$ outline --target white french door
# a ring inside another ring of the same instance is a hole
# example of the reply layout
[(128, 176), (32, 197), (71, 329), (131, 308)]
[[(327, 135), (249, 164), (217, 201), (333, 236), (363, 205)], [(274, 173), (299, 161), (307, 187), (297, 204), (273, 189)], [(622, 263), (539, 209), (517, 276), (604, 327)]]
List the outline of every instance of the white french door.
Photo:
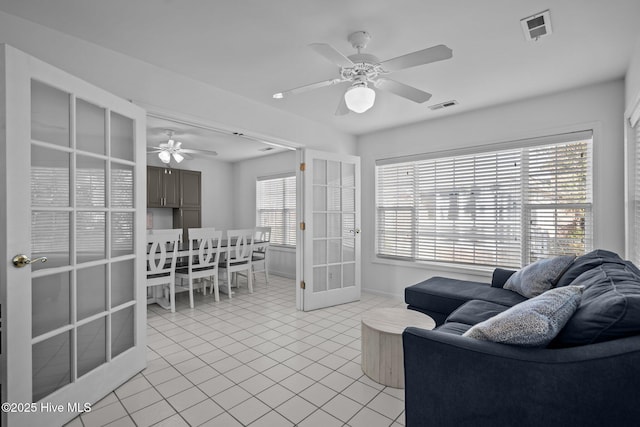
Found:
[(2, 413), (2, 426), (61, 426), (145, 367), (146, 288), (144, 284), (145, 259), (145, 112), (132, 104), (6, 45), (0, 45), (1, 106), (0, 131), (0, 189), (6, 202), (0, 213), (0, 250), (4, 257), (0, 286), (2, 325), (1, 369), (2, 401), (15, 405)]
[(359, 300), (361, 289), (360, 276), (360, 157), (309, 150), (304, 150), (304, 172), (300, 172), (303, 204), (302, 210), (304, 230), (300, 232), (303, 241), (302, 264), (302, 280), (305, 288), (301, 290), (301, 308), (305, 311), (336, 305)]

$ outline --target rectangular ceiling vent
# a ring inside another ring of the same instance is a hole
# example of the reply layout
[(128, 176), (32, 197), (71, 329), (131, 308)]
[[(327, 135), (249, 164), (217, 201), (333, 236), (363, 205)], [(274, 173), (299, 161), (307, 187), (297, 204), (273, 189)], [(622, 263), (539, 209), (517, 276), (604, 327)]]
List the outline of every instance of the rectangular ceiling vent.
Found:
[(525, 38), (528, 41), (537, 41), (542, 37), (549, 36), (552, 32), (550, 16), (550, 11), (547, 10), (523, 19), (520, 21)]
[(458, 105), (458, 102), (455, 100), (451, 100), (442, 103), (430, 106), (428, 107), (432, 110), (437, 110), (450, 107), (457, 105)]
[(259, 149), (259, 151), (264, 152), (270, 151), (275, 149), (273, 148), (275, 147), (269, 147), (271, 146)]

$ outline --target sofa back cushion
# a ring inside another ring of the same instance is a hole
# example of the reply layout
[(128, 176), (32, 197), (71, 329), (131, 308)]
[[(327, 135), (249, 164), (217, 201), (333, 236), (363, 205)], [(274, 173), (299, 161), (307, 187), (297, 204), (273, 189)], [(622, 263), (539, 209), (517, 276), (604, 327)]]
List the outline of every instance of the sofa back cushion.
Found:
[(640, 271), (630, 263), (616, 262), (605, 262), (598, 266), (582, 273), (573, 281), (571, 285), (581, 285), (585, 288), (580, 305), (575, 313), (551, 345), (557, 347), (567, 347), (601, 342), (640, 333)]
[(566, 286), (570, 284), (579, 276), (585, 272), (588, 271), (605, 263), (610, 263), (623, 265), (625, 262), (620, 256), (613, 252), (601, 249), (596, 249), (596, 250), (576, 258), (574, 262), (570, 265), (557, 281), (556, 287)]

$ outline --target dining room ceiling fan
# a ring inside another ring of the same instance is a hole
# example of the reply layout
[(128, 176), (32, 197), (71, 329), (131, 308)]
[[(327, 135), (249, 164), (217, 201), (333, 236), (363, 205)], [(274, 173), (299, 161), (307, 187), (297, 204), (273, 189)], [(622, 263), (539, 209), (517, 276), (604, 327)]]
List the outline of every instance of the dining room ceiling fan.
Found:
[(341, 99), (335, 114), (343, 115), (351, 111), (362, 113), (372, 107), (375, 101), (375, 92), (374, 88), (386, 91), (418, 103), (423, 103), (430, 99), (432, 95), (419, 89), (391, 79), (385, 76), (393, 72), (417, 66), (452, 58), (452, 50), (444, 45), (438, 45), (383, 61), (371, 54), (361, 52), (367, 45), (371, 39), (370, 34), (365, 31), (358, 31), (351, 34), (347, 39), (356, 50), (356, 54), (345, 56), (329, 44), (321, 43), (313, 43), (309, 45), (314, 51), (339, 67), (339, 77), (306, 85), (274, 94), (273, 98), (278, 99), (320, 88), (347, 82), (351, 83)]
[(176, 163), (180, 163), (184, 160), (189, 160), (193, 159), (193, 155), (202, 154), (200, 155), (216, 156), (219, 154), (215, 151), (196, 149), (188, 149), (182, 147), (182, 142), (173, 139), (175, 131), (168, 129), (164, 130), (164, 131), (168, 138), (167, 143), (162, 143), (157, 146), (149, 147), (148, 154), (157, 154), (160, 160), (165, 164), (169, 164), (172, 158)]

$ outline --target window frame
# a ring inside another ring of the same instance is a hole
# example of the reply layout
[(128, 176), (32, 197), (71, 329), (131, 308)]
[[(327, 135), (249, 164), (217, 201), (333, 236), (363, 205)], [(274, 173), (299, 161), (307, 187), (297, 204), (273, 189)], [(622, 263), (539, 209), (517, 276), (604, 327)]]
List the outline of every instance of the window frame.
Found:
[[(284, 183), (285, 179), (293, 178), (294, 182), (293, 187), (293, 202), (297, 203), (297, 180), (295, 172), (287, 172), (264, 176), (260, 176), (256, 178), (256, 196), (255, 221), (256, 227), (269, 226), (274, 226), (267, 224), (260, 224), (261, 213), (266, 211), (273, 212), (281, 212), (283, 223), (283, 236), (293, 235), (293, 244), (274, 242), (274, 233), (272, 229), (270, 246), (293, 249), (296, 249), (296, 234), (297, 230), (296, 225), (296, 208), (295, 204), (291, 209), (284, 206), (284, 201), (288, 199), (286, 189), (283, 188), (282, 208), (274, 209), (259, 209), (260, 203), (258, 199), (259, 195), (259, 188), (260, 182), (280, 180)], [(293, 219), (291, 223), (287, 220), (292, 213)]]
[(636, 265), (640, 265), (640, 95), (639, 93), (634, 102), (625, 114), (625, 184), (626, 188), (625, 195), (625, 234), (626, 238), (625, 245), (626, 257)]
[[(521, 254), (519, 266), (513, 265), (505, 267), (512, 268), (519, 268), (531, 262), (528, 258), (531, 247), (525, 246), (530, 228), (527, 222), (533, 210), (544, 208), (556, 209), (556, 212), (573, 208), (584, 209), (584, 251), (587, 252), (594, 247), (595, 230), (594, 219), (595, 214), (594, 197), (594, 142), (596, 133), (595, 129), (585, 127), (580, 130), (567, 131), (553, 135), (530, 138), (480, 146), (378, 159), (374, 161), (374, 237), (373, 262), (411, 266), (428, 265), (444, 269), (476, 271), (488, 271), (497, 265), (490, 263), (478, 263), (476, 257), (471, 263), (453, 259), (440, 260), (436, 259), (422, 259), (418, 257), (417, 247), (419, 243), (416, 221), (419, 209), (416, 196), (416, 182), (423, 177), (414, 176), (413, 204), (405, 208), (412, 214), (411, 235), (415, 236), (410, 240), (411, 256), (380, 254), (381, 231), (380, 216), (382, 208), (380, 202), (379, 174), (382, 166), (397, 164), (417, 164), (422, 161), (473, 158), (486, 155), (505, 153), (511, 150), (521, 150), (523, 154), (529, 152), (537, 147), (566, 144), (574, 142), (587, 141), (586, 149), (585, 180), (586, 202), (572, 205), (557, 201), (553, 204), (541, 205), (532, 204), (526, 197), (525, 182), (520, 183), (518, 208), (521, 216), (518, 235)], [(526, 156), (522, 155), (519, 167), (525, 173), (524, 165)], [(441, 206), (437, 212), (441, 215), (444, 211)]]

